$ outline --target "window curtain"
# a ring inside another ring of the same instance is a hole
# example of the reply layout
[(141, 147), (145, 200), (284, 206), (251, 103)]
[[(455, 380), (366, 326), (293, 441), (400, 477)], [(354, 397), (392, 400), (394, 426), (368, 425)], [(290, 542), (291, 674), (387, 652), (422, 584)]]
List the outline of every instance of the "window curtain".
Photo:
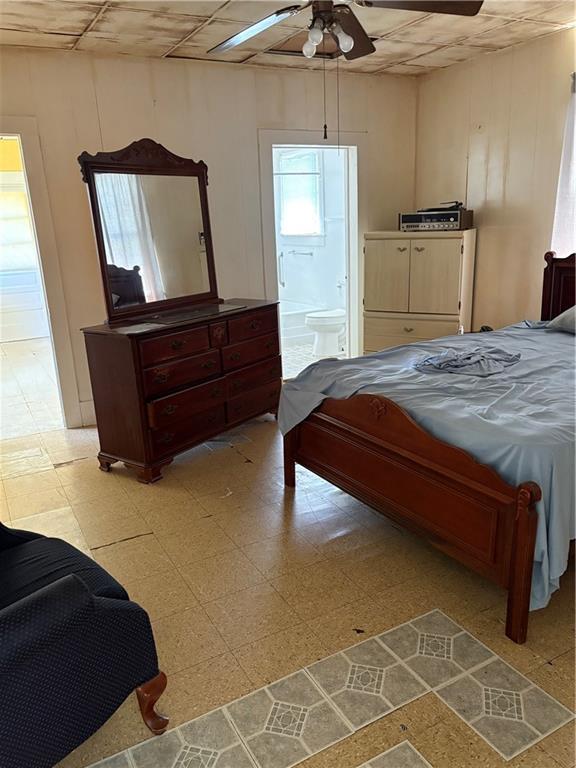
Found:
[(144, 291), (147, 301), (156, 301), (166, 298), (153, 238), (148, 210), (140, 181), (136, 175), (122, 174), (95, 174), (96, 186), (108, 262), (120, 267), (131, 269), (136, 265), (140, 267)]
[(576, 133), (576, 73), (572, 73), (572, 90), (566, 119), (555, 212), (551, 246), (551, 250), (555, 251), (558, 257), (565, 257), (576, 251)]

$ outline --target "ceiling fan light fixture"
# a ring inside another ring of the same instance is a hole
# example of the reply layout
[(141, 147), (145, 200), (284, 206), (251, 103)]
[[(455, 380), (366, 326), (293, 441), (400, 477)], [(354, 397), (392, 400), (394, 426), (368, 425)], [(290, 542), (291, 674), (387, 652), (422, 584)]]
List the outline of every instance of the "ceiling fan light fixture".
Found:
[(351, 51), (354, 46), (354, 39), (343, 30), (339, 23), (336, 23), (332, 26), (331, 31), (337, 38), (340, 49), (343, 53), (347, 53)]
[(305, 57), (309, 59), (313, 58), (316, 52), (316, 45), (308, 39), (307, 39), (302, 48), (302, 52)]
[(310, 28), (308, 36), (309, 41), (316, 46), (320, 44), (323, 39), (324, 27), (324, 23), (321, 18), (316, 18)]

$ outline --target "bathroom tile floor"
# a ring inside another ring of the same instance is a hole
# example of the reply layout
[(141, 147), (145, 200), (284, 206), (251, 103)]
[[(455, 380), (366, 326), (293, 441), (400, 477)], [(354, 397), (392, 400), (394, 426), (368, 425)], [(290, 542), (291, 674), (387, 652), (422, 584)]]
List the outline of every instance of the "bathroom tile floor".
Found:
[[(282, 443), (275, 421), (267, 416), (177, 458), (157, 485), (143, 486), (120, 464), (107, 474), (98, 471), (95, 456), (98, 448), (96, 430), (47, 430), (37, 434), (0, 441), (0, 520), (66, 539), (90, 553), (124, 583), (132, 597), (150, 612), (161, 662), (170, 682), (159, 707), (170, 716), (173, 729), (228, 705), (372, 636), (381, 636), (436, 607), (531, 683), (572, 710), (574, 706), (574, 559), (546, 610), (532, 613), (528, 641), (520, 647), (504, 637), (505, 593), (409, 534), (394, 527), (360, 503), (304, 470), (298, 470), (297, 491), (285, 491), (282, 482)], [(485, 705), (519, 715), (517, 694), (521, 697), (523, 717), (551, 718), (549, 707), (534, 702), (533, 688), (524, 687), (512, 676), (500, 685), (491, 680), (488, 659), (454, 677), (419, 667), (418, 650), (399, 656), (407, 641), (390, 636), (382, 649), (399, 658), (407, 680), (433, 688), (363, 727), (303, 761), (305, 768), (356, 768), (407, 739), (435, 767), (511, 766), (525, 768), (574, 768), (574, 724), (564, 725), (507, 763), (488, 743), (474, 712)], [(82, 768), (149, 740), (149, 734), (140, 719), (135, 696), (131, 696), (101, 729), (63, 761), (58, 768)], [(455, 661), (473, 651), (447, 633), (429, 631), (450, 638)], [(447, 649), (447, 640), (424, 638), (422, 648)], [(109, 761), (110, 768), (131, 767), (124, 756)], [(178, 768), (203, 764), (190, 753)], [(384, 678), (390, 696), (404, 687)], [(485, 702), (477, 696), (477, 688), (492, 689)], [(241, 756), (244, 741), (230, 745)], [(338, 699), (339, 693), (330, 691), (322, 696)], [(356, 669), (358, 682), (366, 677)]]

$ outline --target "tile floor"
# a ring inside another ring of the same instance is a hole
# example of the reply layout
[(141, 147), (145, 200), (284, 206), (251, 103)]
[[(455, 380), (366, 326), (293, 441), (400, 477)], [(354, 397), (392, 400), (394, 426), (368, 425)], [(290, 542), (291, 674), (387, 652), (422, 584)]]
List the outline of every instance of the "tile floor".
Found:
[(0, 344), (0, 430), (3, 440), (53, 430), (60, 429), (64, 426), (61, 413), (52, 348), (49, 337)]
[[(292, 345), (288, 346), (284, 345), (282, 348), (282, 365), (284, 378), (288, 379), (296, 377), (301, 371), (309, 365), (318, 360), (318, 357), (314, 355), (312, 351), (313, 347), (312, 344), (302, 344), (300, 345)], [(345, 353), (337, 357), (346, 357)]]
[[(282, 483), (282, 444), (273, 418), (261, 418), (225, 438), (206, 444), (178, 458), (156, 486), (143, 486), (120, 464), (109, 474), (98, 472), (96, 430), (48, 430), (31, 436), (0, 441), (0, 518), (11, 524), (62, 537), (89, 552), (125, 584), (130, 594), (150, 612), (162, 665), (170, 681), (161, 703), (175, 728), (254, 692), (367, 638), (387, 632), (437, 607), (535, 685), (567, 707), (574, 708), (574, 562), (547, 609), (532, 614), (528, 643), (519, 647), (504, 637), (505, 593), (394, 526), (322, 480), (300, 469), (297, 492), (285, 492)], [(407, 739), (435, 768), (484, 766), (574, 768), (574, 727), (568, 723), (507, 762), (484, 740), (474, 715), (479, 688), (498, 689), (511, 696), (510, 713), (517, 713), (515, 693), (520, 695), (524, 709), (533, 707), (529, 688), (512, 679), (505, 687), (496, 685), (473, 669), (437, 683), (444, 692), (428, 691), (303, 762), (304, 768), (356, 768)], [(132, 695), (102, 729), (61, 763), (60, 768), (82, 768), (149, 739), (140, 719), (135, 699)], [(407, 651), (401, 665), (422, 679), (415, 654)], [(446, 640), (424, 637), (422, 648), (446, 651)], [(498, 693), (490, 693), (489, 706), (503, 707)], [(108, 767), (127, 766), (115, 757)], [(395, 648), (409, 648), (405, 637)], [(241, 742), (229, 745), (240, 754)], [(181, 767), (194, 764), (191, 754)], [(240, 756), (230, 764), (241, 768)]]

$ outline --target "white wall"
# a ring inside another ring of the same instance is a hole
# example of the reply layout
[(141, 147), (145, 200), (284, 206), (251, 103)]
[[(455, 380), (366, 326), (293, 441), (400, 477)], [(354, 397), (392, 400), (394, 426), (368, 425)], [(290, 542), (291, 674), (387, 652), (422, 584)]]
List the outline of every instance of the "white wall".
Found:
[(575, 30), (570, 30), (498, 53), (489, 54), (472, 61), (422, 78), (419, 85), (417, 144), (417, 202), (419, 206), (458, 199), (474, 209), (478, 235), (473, 328), (488, 324), (497, 327), (528, 317), (539, 318), (544, 252), (549, 249), (566, 109), (570, 94), (570, 74), (575, 68)]
[[(114, 150), (147, 135), (177, 153), (207, 162), (209, 171), (209, 198), (220, 293), (223, 297), (264, 295), (264, 285), (258, 165), (258, 129), (317, 129), (320, 141), (323, 122), (321, 73), (272, 70), (194, 62), (99, 56), (75, 52), (58, 52), (3, 48), (0, 74), (1, 114), (36, 117), (50, 198), (81, 402), (90, 401), (91, 395), (81, 327), (103, 321), (105, 314), (89, 208), (76, 157), (82, 151)], [(400, 76), (341, 76), (341, 130), (367, 132), (369, 150), (359, 157), (359, 206), (369, 229), (392, 228), (398, 209), (413, 206), (416, 82)], [(335, 78), (330, 74), (328, 126), (335, 127)]]

